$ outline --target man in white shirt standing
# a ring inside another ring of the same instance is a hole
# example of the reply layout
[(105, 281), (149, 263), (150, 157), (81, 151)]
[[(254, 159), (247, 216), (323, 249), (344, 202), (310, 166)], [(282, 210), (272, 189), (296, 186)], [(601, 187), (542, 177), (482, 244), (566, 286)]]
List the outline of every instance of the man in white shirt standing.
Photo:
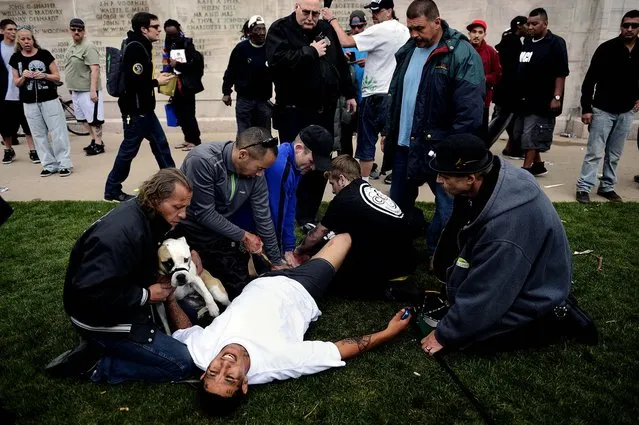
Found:
[(15, 44), (17, 29), (16, 23), (10, 19), (3, 19), (0, 23), (0, 115), (0, 132), (5, 146), (2, 164), (8, 164), (12, 163), (15, 157), (15, 152), (12, 145), (18, 143), (15, 139), (20, 125), (25, 134), (30, 152), (29, 157), (32, 163), (38, 164), (40, 161), (24, 114), (22, 101), (21, 103), (19, 99), (19, 90), (13, 80), (12, 68), (9, 64), (9, 60), (15, 52)]
[(186, 345), (195, 364), (205, 372), (201, 375), (202, 387), (200, 392), (203, 409), (218, 416), (224, 416), (235, 410), (242, 402), (248, 391), (248, 385), (259, 384), (317, 373), (330, 368), (345, 366), (344, 360), (354, 357), (392, 339), (408, 326), (411, 317), (403, 310), (397, 312), (383, 331), (360, 337), (341, 340), (337, 342), (309, 341), (302, 340), (310, 324), (321, 315), (316, 302), (322, 296), (351, 247), (351, 237), (347, 234), (340, 234), (331, 239), (313, 259), (298, 268), (270, 272), (252, 281), (224, 312), (205, 328), (193, 326), (172, 296), (165, 303), (171, 328), (178, 329), (172, 336)]
[(103, 102), (103, 97), (100, 80), (100, 59), (98, 50), (95, 45), (85, 38), (86, 31), (84, 22), (78, 18), (73, 18), (70, 22), (69, 29), (72, 40), (65, 54), (65, 82), (68, 88), (72, 93), (72, 97), (76, 119), (84, 125), (91, 135), (91, 143), (83, 149), (90, 156), (104, 153), (104, 146), (102, 138), (102, 125), (104, 121)]
[(404, 25), (399, 23), (395, 15), (393, 0), (372, 0), (370, 4), (364, 7), (371, 9), (374, 25), (369, 27), (361, 33), (351, 36), (343, 30), (330, 9), (326, 8), (322, 10), (324, 19), (328, 21), (336, 31), (342, 47), (356, 47), (359, 51), (367, 52), (367, 58), (362, 85), (362, 100), (360, 108), (357, 143), (355, 158), (359, 160), (363, 179), (367, 181), (373, 169), (375, 154), (375, 148), (379, 135), (384, 127), (390, 102), (388, 94), (391, 81), (396, 65), (395, 54), (409, 39), (409, 29)]

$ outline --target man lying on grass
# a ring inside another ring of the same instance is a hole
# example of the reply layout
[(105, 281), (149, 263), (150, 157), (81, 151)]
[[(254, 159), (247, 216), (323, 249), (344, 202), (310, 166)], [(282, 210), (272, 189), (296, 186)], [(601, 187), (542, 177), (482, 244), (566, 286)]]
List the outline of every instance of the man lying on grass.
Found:
[(270, 272), (251, 282), (226, 310), (207, 327), (193, 326), (174, 298), (170, 296), (165, 305), (171, 326), (176, 330), (172, 336), (186, 345), (195, 364), (203, 370), (201, 394), (202, 408), (209, 413), (223, 416), (235, 410), (246, 396), (249, 384), (259, 384), (317, 373), (330, 368), (344, 366), (344, 361), (393, 338), (409, 325), (409, 316), (402, 320), (403, 310), (394, 315), (385, 330), (361, 337), (345, 339), (337, 342), (304, 341), (303, 337), (311, 322), (317, 320), (321, 313), (315, 303), (323, 294), (351, 247), (351, 238), (347, 233), (337, 236), (327, 243), (313, 259), (298, 268)]

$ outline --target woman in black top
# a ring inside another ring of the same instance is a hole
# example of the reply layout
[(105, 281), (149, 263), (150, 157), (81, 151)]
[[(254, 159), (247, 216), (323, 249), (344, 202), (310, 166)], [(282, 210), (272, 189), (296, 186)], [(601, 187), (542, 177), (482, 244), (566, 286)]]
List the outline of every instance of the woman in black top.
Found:
[[(20, 28), (17, 33), (16, 53), (10, 58), (10, 64), (13, 68), (13, 79), (20, 92), (20, 100), (24, 106), (24, 111), (36, 145), (36, 149), (43, 165), (43, 169), (40, 175), (46, 177), (59, 172), (60, 177), (71, 175), (72, 165), (70, 151), (70, 145), (64, 112), (58, 99), (57, 84), (60, 80), (59, 71), (55, 59), (49, 51), (40, 48), (30, 28)], [(47, 139), (50, 132), (51, 142)]]

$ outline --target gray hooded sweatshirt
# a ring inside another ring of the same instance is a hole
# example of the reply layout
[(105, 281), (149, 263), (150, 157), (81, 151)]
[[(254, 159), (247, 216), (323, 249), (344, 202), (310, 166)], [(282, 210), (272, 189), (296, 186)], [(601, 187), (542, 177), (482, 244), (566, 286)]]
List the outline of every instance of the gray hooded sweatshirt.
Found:
[(570, 292), (572, 271), (571, 252), (561, 220), (549, 199), (529, 172), (515, 167), (498, 158), (501, 165), (495, 188), (486, 205), (475, 220), (462, 228), (458, 235), (458, 243), (461, 250), (456, 262), (447, 271), (447, 294), (452, 307), (440, 322), (435, 332), (436, 339), (445, 347), (459, 347), (513, 330), (544, 316), (557, 306), (563, 303)]

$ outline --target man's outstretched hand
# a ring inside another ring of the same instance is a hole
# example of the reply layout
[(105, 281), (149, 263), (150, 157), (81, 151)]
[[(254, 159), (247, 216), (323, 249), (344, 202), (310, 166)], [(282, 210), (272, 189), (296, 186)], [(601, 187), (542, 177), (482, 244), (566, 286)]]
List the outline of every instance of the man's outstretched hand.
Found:
[(406, 307), (395, 314), (389, 322), (386, 329), (390, 336), (396, 336), (407, 328), (412, 318), (412, 314), (404, 319), (400, 319), (406, 311)]

